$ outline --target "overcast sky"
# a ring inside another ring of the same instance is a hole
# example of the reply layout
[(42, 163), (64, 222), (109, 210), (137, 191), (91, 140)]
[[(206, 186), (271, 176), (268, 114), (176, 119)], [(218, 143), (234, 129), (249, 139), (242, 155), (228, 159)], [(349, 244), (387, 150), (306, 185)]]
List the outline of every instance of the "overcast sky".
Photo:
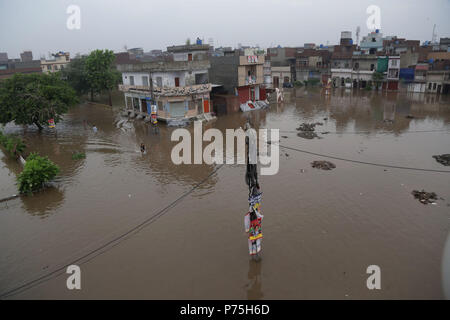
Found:
[[(369, 32), (365, 23), (369, 16), (366, 12), (368, 5), (378, 5), (381, 11), (381, 32), (385, 35), (395, 35), (415, 40), (431, 40), (434, 23), (438, 37), (450, 37), (450, 0), (336, 0), (330, 1), (318, 0), (118, 0), (0, 0), (0, 52), (7, 52), (10, 58), (18, 57), (23, 50), (33, 50), (34, 59), (55, 51), (70, 51), (72, 56), (77, 52), (86, 53), (94, 49), (110, 49), (122, 52), (125, 45), (129, 48), (142, 46), (146, 52), (152, 49), (164, 49), (169, 45), (184, 44), (188, 37), (194, 42), (197, 36), (207, 41), (213, 37), (215, 46), (259, 45), (263, 47), (276, 46), (300, 46), (308, 42), (327, 45), (339, 43), (340, 31), (351, 30), (354, 40), (356, 27), (361, 26), (361, 37)], [(72, 4), (78, 5), (81, 12), (81, 28), (77, 30), (69, 30), (65, 24), (70, 15), (66, 13), (67, 7)]]

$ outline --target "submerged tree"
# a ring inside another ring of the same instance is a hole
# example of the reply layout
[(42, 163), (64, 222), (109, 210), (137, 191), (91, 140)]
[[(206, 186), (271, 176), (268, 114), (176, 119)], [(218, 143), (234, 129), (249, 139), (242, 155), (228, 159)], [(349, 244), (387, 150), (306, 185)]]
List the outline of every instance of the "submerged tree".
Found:
[(372, 75), (372, 79), (375, 84), (376, 90), (380, 89), (379, 88), (380, 83), (384, 80), (384, 76), (382, 72), (375, 71)]
[(85, 66), (87, 82), (89, 86), (91, 94), (91, 100), (93, 100), (94, 93), (100, 93), (107, 90), (109, 97), (109, 104), (112, 105), (111, 92), (119, 82), (121, 77), (120, 73), (112, 66), (115, 59), (113, 51), (109, 50), (95, 50), (89, 54), (86, 60)]
[(55, 123), (59, 121), (62, 114), (66, 113), (69, 107), (77, 103), (76, 93), (66, 82), (61, 79), (60, 74), (16, 74), (11, 78), (0, 82), (0, 123), (4, 124), (13, 121), (17, 124), (29, 125), (34, 124), (41, 130), (44, 125), (48, 124), (48, 119), (54, 119)]

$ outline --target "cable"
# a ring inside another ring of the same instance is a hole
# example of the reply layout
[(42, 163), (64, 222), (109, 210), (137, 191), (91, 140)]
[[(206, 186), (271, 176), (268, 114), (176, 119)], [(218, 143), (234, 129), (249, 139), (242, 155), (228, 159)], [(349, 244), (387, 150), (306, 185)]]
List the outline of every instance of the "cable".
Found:
[(286, 146), (279, 144), (280, 147), (291, 150), (295, 151), (309, 154), (338, 160), (355, 163), (370, 165), (382, 167), (386, 167), (398, 169), (412, 170), (419, 171), (431, 172), (444, 173), (450, 173), (450, 171), (442, 170), (431, 169), (417, 168), (411, 167), (397, 166), (385, 164), (381, 164), (356, 160), (343, 158), (324, 154), (321, 154), (305, 150), (295, 148)]
[[(324, 132), (317, 132), (315, 133), (328, 134), (368, 134), (372, 133), (377, 134), (385, 134), (394, 133), (396, 132), (388, 131), (382, 131), (378, 132), (364, 131), (344, 132), (339, 132), (333, 131), (335, 132), (322, 131)], [(404, 132), (401, 134), (412, 133), (421, 133), (442, 132), (450, 132), (450, 129), (445, 129), (443, 130), (432, 130), (414, 131), (410, 131)], [(297, 133), (302, 131), (298, 131), (300, 130), (295, 131), (291, 130), (292, 131), (286, 130), (281, 130), (278, 132), (283, 133)]]
[[(79, 263), (80, 264), (89, 261), (95, 257), (107, 251), (122, 241), (126, 239), (126, 237), (136, 233), (155, 221), (166, 213), (172, 208), (176, 206), (178, 202), (179, 202), (190, 194), (209, 179), (214, 174), (220, 170), (225, 164), (221, 164), (216, 168), (206, 177), (189, 190), (173, 201), (168, 205), (151, 216), (139, 224), (97, 248), (87, 253), (71, 262), (48, 273), (47, 274), (35, 279), (8, 291), (0, 294), (0, 299), (25, 291), (41, 283), (49, 280), (59, 275), (70, 265)], [(91, 257), (86, 261), (81, 261), (89, 257)], [(102, 249), (106, 250), (101, 251)]]

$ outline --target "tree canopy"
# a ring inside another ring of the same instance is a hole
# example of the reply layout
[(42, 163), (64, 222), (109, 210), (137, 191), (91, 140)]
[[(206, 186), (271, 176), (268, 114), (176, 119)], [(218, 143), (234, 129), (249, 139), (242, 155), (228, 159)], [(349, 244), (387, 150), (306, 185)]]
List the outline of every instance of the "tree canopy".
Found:
[(85, 65), (86, 77), (89, 87), (91, 91), (91, 100), (93, 93), (100, 93), (103, 91), (108, 91), (110, 98), (110, 105), (112, 104), (110, 95), (111, 91), (119, 82), (121, 78), (121, 74), (113, 67), (113, 63), (115, 59), (113, 51), (109, 50), (96, 50), (92, 51), (86, 59)]
[(17, 124), (29, 125), (34, 124), (40, 129), (47, 125), (49, 119), (54, 119), (55, 123), (61, 119), (61, 115), (67, 112), (69, 107), (77, 103), (77, 99), (75, 91), (69, 86), (67, 82), (62, 80), (59, 74), (16, 74), (11, 78), (0, 81), (0, 123), (4, 124), (13, 121)]

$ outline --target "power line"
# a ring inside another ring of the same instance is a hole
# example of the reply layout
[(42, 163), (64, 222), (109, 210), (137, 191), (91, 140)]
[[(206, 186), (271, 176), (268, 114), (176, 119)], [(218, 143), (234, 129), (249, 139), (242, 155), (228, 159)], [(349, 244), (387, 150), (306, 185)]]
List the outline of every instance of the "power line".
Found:
[[(324, 132), (318, 132), (316, 133), (327, 134), (362, 134), (366, 133), (368, 134), (372, 133), (377, 134), (385, 134), (394, 133), (396, 132), (388, 131), (381, 131), (377, 132), (365, 131), (342, 132), (338, 132), (336, 131), (332, 132), (326, 131), (322, 131)], [(401, 134), (412, 133), (422, 133), (443, 132), (450, 132), (450, 129), (444, 129), (442, 130), (432, 130), (414, 131), (410, 131), (404, 132)], [(295, 131), (291, 130), (279, 130), (280, 133), (295, 133), (302, 132), (299, 130)]]
[(305, 150), (295, 148), (286, 146), (279, 144), (280, 147), (291, 150), (304, 153), (318, 156), (328, 158), (344, 161), (349, 162), (369, 165), (399, 169), (430, 172), (443, 173), (450, 173), (450, 171), (444, 170), (431, 169), (419, 168), (410, 167), (398, 166), (386, 164), (382, 164), (370, 162), (361, 161), (352, 159), (348, 159), (329, 155), (317, 153)]
[[(207, 176), (189, 190), (173, 201), (168, 205), (140, 223), (132, 228), (97, 248), (92, 250), (71, 262), (44, 275), (8, 291), (0, 294), (0, 299), (4, 298), (8, 296), (22, 292), (51, 279), (61, 274), (70, 265), (79, 263), (80, 264), (91, 260), (97, 256), (107, 251), (122, 241), (126, 239), (126, 237), (136, 233), (152, 223), (158, 218), (162, 216), (175, 206), (182, 200), (194, 191), (201, 185), (207, 181), (210, 177), (221, 169), (226, 164), (222, 164), (217, 167)], [(90, 258), (86, 261), (81, 261), (87, 259)]]

